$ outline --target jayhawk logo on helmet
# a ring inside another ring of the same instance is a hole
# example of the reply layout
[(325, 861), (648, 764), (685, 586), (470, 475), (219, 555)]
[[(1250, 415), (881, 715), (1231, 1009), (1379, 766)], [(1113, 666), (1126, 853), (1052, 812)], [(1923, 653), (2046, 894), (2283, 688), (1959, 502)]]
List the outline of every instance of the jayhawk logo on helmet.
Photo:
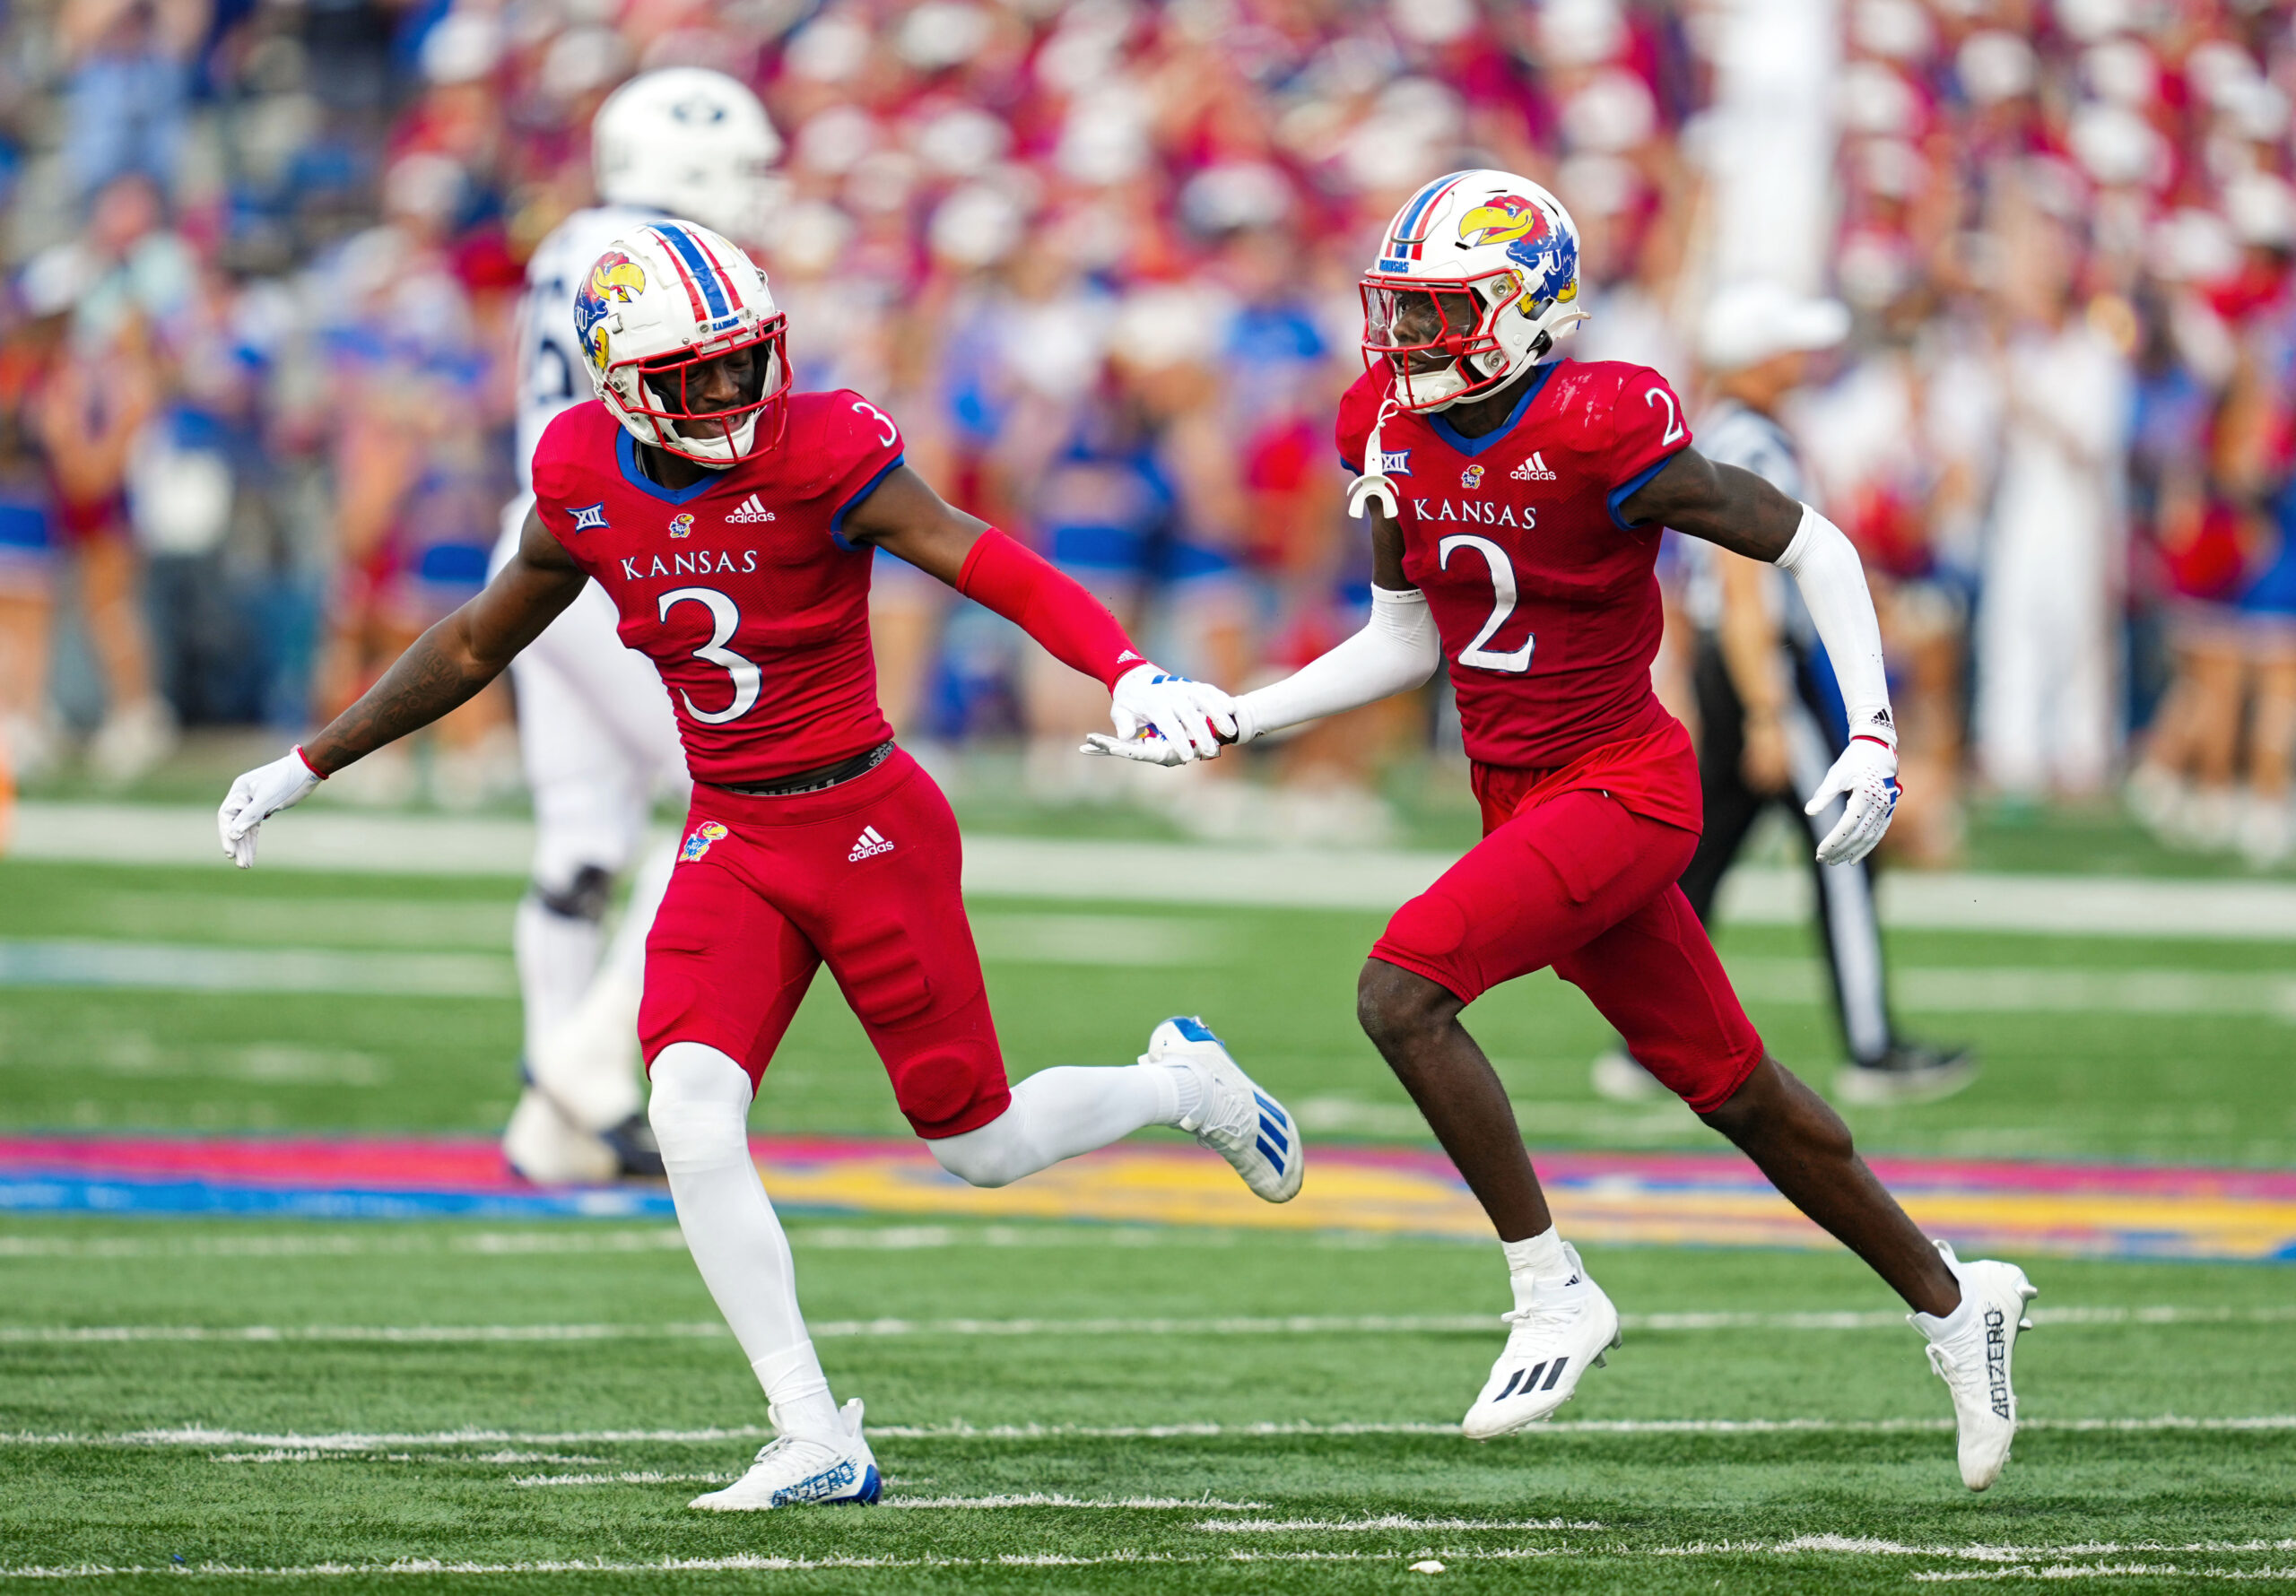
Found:
[(608, 364), (607, 335), (604, 324), (615, 304), (631, 304), (646, 285), (646, 275), (639, 265), (621, 250), (609, 250), (593, 266), (575, 303), (575, 317), (578, 334), (593, 364), (602, 369)]
[(1551, 299), (1567, 304), (1576, 297), (1576, 242), (1552, 227), (1544, 208), (1529, 198), (1509, 194), (1473, 207), (1461, 219), (1458, 234), (1466, 246), (1505, 244), (1509, 259), (1525, 271), (1524, 309), (1530, 314), (1540, 302)]
[(1550, 230), (1546, 216), (1534, 202), (1518, 195), (1507, 195), (1473, 207), (1463, 216), (1458, 229), (1461, 239), (1471, 246), (1542, 239)]

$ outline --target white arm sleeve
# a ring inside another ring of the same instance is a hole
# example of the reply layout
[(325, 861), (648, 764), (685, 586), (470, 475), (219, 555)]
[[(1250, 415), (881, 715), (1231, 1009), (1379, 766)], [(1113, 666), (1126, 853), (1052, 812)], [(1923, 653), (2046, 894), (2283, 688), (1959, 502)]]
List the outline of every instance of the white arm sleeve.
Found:
[(1424, 594), (1418, 589), (1391, 590), (1372, 586), (1372, 617), (1365, 628), (1283, 680), (1236, 698), (1239, 741), (1365, 705), (1425, 683), (1440, 662), (1440, 644)]
[(1847, 709), (1848, 735), (1874, 737), (1894, 750), (1898, 739), (1890, 705), (1879, 624), (1859, 558), (1845, 533), (1824, 516), (1806, 505), (1796, 535), (1775, 563), (1794, 577), (1834, 670)]

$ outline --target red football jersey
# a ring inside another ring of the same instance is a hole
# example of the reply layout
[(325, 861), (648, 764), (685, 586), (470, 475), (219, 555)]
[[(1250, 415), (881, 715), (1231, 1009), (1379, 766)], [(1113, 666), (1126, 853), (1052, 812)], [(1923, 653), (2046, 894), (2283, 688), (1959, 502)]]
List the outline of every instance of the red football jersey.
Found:
[(903, 459), (902, 439), (895, 422), (857, 393), (792, 394), (786, 430), (778, 447), (677, 491), (653, 483), (639, 468), (633, 438), (594, 400), (560, 413), (545, 429), (534, 454), (533, 480), (542, 522), (615, 603), (622, 643), (651, 657), (670, 691), (690, 769), (700, 781), (751, 784), (822, 767), (866, 750), (893, 735), (878, 705), (868, 623), (871, 551), (847, 544), (839, 533), (846, 514)]
[[(1385, 472), (1397, 489), (1405, 577), (1426, 594), (1451, 670), (1469, 758), (1490, 766), (1543, 768), (1568, 766), (1600, 747), (1647, 735), (1670, 719), (1657, 705), (1649, 677), (1663, 627), (1659, 589), (1654, 573), (1661, 529), (1626, 525), (1617, 507), (1691, 439), (1679, 397), (1655, 370), (1622, 363), (1556, 361), (1534, 377), (1507, 424), (1478, 438), (1461, 437), (1442, 415), (1392, 411), (1380, 431)], [(1356, 473), (1389, 384), (1382, 370), (1358, 380), (1341, 400), (1336, 435), (1343, 461)]]

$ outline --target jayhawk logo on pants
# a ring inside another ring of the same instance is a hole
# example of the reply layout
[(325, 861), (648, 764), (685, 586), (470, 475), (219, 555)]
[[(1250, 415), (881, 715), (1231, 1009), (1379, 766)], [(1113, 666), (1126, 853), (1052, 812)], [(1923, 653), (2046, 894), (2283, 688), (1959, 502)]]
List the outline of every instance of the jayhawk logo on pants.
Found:
[(602, 371), (608, 364), (607, 335), (604, 324), (614, 304), (630, 304), (647, 283), (641, 266), (620, 250), (608, 251), (594, 265), (575, 302), (574, 312), (578, 333), (593, 364)]
[(701, 859), (709, 851), (713, 843), (728, 835), (728, 828), (718, 822), (707, 821), (696, 828), (686, 839), (681, 851), (682, 859), (689, 862)]

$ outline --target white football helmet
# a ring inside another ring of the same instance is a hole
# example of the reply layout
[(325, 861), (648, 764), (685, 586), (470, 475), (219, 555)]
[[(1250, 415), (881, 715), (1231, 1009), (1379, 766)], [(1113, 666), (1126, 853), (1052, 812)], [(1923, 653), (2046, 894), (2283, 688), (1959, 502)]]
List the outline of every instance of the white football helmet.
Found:
[(785, 148), (756, 94), (724, 73), (700, 67), (674, 67), (646, 73), (625, 82), (601, 104), (592, 122), (593, 162), (597, 193), (604, 203), (658, 209), (699, 221), (730, 236), (756, 238), (770, 190), (768, 173)]
[(778, 443), (791, 379), (786, 356), (786, 317), (774, 303), (765, 273), (737, 246), (698, 223), (674, 220), (650, 224), (620, 239), (591, 266), (574, 299), (574, 320), (596, 395), (633, 438), (717, 470)]
[(1388, 225), (1376, 265), (1361, 279), (1366, 322), (1362, 348), (1368, 369), (1384, 362), (1392, 374), (1392, 395), (1401, 409), (1438, 412), (1491, 391), (1547, 356), (1587, 313), (1578, 308), (1579, 239), (1575, 224), (1561, 204), (1542, 186), (1511, 172), (1480, 169), (1449, 174), (1419, 188)]

